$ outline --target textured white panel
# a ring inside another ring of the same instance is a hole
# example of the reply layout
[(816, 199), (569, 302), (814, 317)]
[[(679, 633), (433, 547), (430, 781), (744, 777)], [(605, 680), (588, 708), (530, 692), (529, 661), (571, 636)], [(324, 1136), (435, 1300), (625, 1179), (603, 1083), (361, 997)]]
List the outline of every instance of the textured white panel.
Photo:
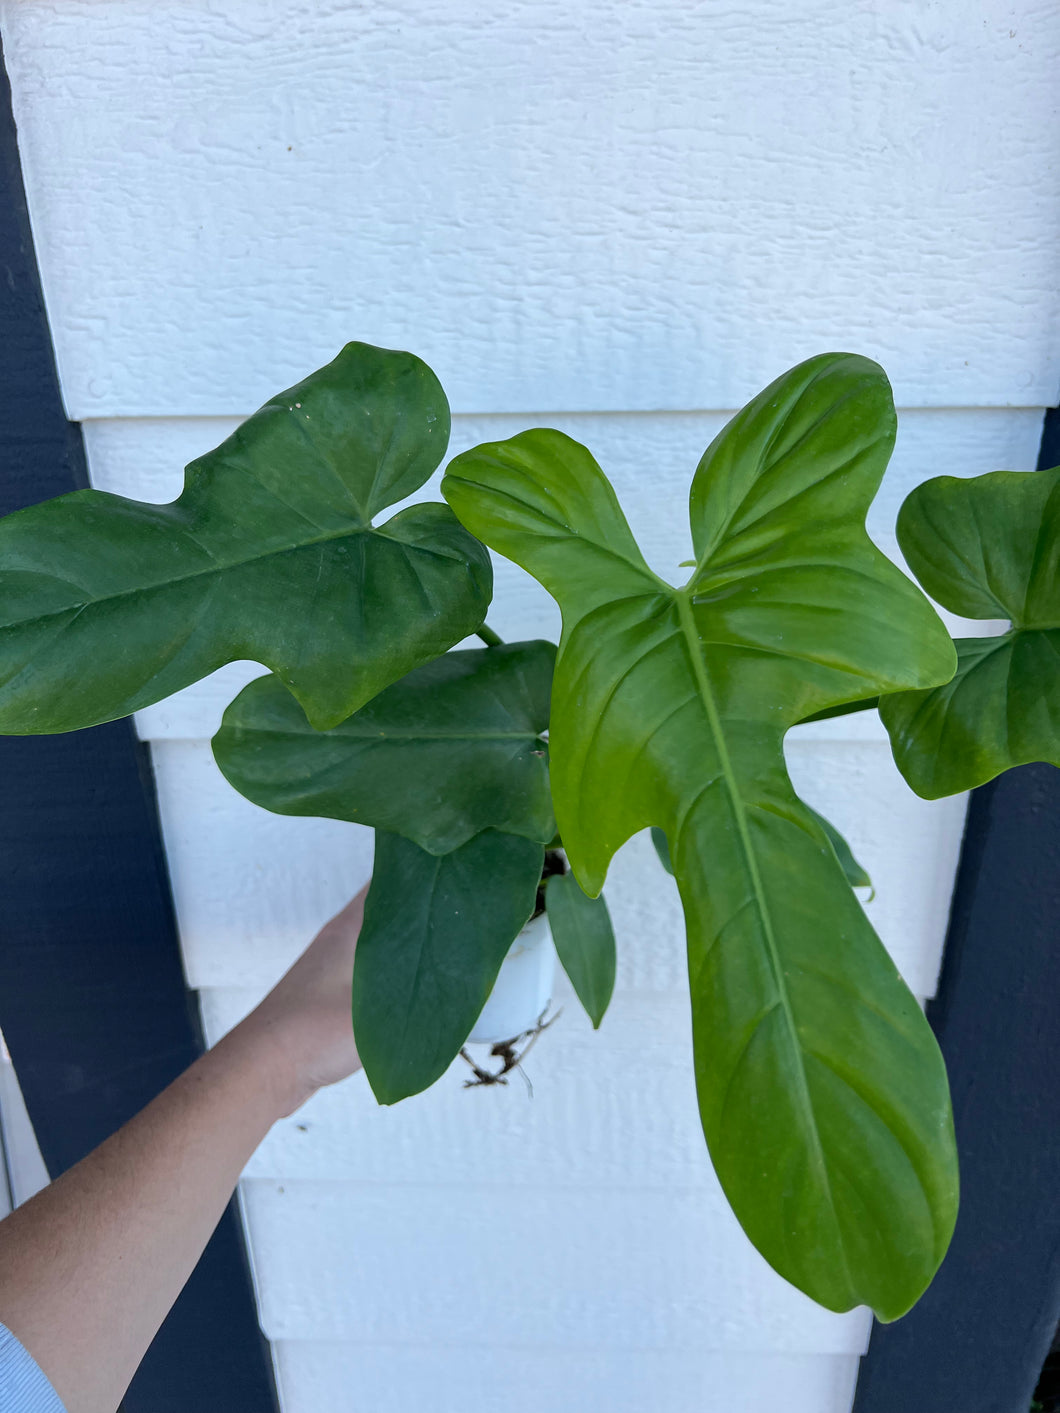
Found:
[[(631, 1187), (696, 1191), (713, 1201), (719, 1193), (698, 1120), (692, 1066), (688, 996), (649, 997), (620, 991), (599, 1031), (593, 1032), (564, 978), (558, 980), (555, 1000), (562, 1013), (526, 1059), (523, 1076), (515, 1074), (507, 1086), (464, 1088), (471, 1071), (460, 1058), (430, 1091), (392, 1107), (378, 1107), (362, 1074), (315, 1096), (300, 1112), (278, 1123), (250, 1162), (247, 1176), (279, 1180), (317, 1180), (386, 1185), (412, 1175), (426, 1185), (493, 1181), (491, 1174), (504, 1173), (512, 1187), (548, 1190), (554, 1187), (627, 1190)], [(214, 1037), (252, 1000), (249, 993), (204, 991), (203, 1008), (208, 1032)], [(473, 1047), (481, 1059), (485, 1047)]]
[(134, 714), (135, 727), (142, 740), (190, 740), (211, 738), (219, 729), (225, 709), (244, 686), (267, 671), (260, 663), (240, 661), (228, 664), (197, 683), (152, 706)]
[[(673, 547), (669, 539), (681, 528), (690, 479), (702, 453), (733, 412), (720, 411), (692, 413), (531, 414), (525, 413), (485, 416), (454, 414), (449, 457), (483, 441), (503, 439), (536, 424), (556, 427), (588, 446), (611, 479), (651, 559), (660, 573), (675, 568), (667, 559), (675, 552), (684, 559), (690, 538)], [(1035, 463), (1042, 430), (1043, 409), (1007, 408), (900, 409), (896, 447), (883, 484), (870, 512), (873, 530), (891, 531), (901, 501), (919, 481), (938, 474), (970, 476), (997, 469), (1031, 469)], [(175, 498), (183, 487), (183, 466), (217, 445), (238, 425), (239, 418), (168, 417), (88, 420), (83, 425), (92, 482), (99, 488), (139, 499), (162, 502)], [(653, 526), (660, 545), (654, 549)]]
[(933, 801), (922, 800), (911, 791), (896, 768), (887, 742), (874, 743), (803, 740), (799, 727), (787, 737), (785, 754), (796, 791), (840, 830), (873, 879), (876, 897), (864, 904), (869, 917), (914, 993), (922, 997), (934, 994), (966, 811), (966, 795)]
[[(648, 559), (662, 575), (677, 583), (686, 573), (677, 566), (691, 553), (685, 508), (691, 474), (704, 449), (725, 422), (727, 413), (565, 415), (546, 419), (590, 447), (609, 474)], [(975, 475), (990, 470), (1031, 468), (1036, 457), (1043, 413), (1035, 409), (949, 410), (903, 412), (895, 454), (869, 516), (869, 528), (885, 551), (897, 557), (892, 528), (901, 501), (918, 481), (937, 473)], [(166, 501), (180, 494), (184, 464), (219, 443), (237, 425), (233, 419), (105, 419), (84, 424), (92, 480), (99, 488), (145, 500)], [(145, 737), (207, 738), (217, 729), (224, 707), (244, 684), (262, 671), (258, 666), (233, 664), (210, 678), (137, 715), (138, 730)], [(559, 635), (558, 615), (550, 597), (528, 576), (509, 562), (495, 558), (496, 588), (490, 620), (506, 639)], [(455, 418), (450, 451), (455, 454), (480, 442), (510, 436), (535, 420), (521, 415)], [(861, 715), (827, 731), (879, 739), (876, 725)], [(439, 476), (433, 477), (417, 498), (437, 498)], [(945, 615), (952, 632), (968, 631), (958, 619)]]
[(699, 1349), (860, 1354), (870, 1326), (864, 1307), (840, 1316), (821, 1309), (770, 1270), (744, 1236), (724, 1201), (700, 1192), (637, 1190), (618, 1192), (567, 1187), (543, 1191), (509, 1186), (510, 1174), (496, 1165), (486, 1173), (469, 1169), (462, 1185), (420, 1184), (415, 1169), (392, 1174), (390, 1185), (248, 1181), (242, 1186), (248, 1228), (256, 1250), (263, 1327), (270, 1339), (353, 1339), (370, 1343), (473, 1345), (670, 1350)]
[[(163, 826), (189, 980), (193, 987), (261, 989), (271, 984), (322, 924), (368, 878), (371, 870), (371, 832), (344, 822), (275, 816), (245, 801), (221, 777), (206, 743), (162, 741), (153, 746)], [(793, 778), (807, 800), (835, 820), (876, 882), (876, 898), (866, 905), (870, 917), (915, 994), (933, 992), (965, 808), (963, 796), (929, 803), (913, 795), (898, 775), (885, 742), (807, 742), (788, 745)], [(607, 894), (620, 943), (619, 988), (635, 991), (682, 992), (686, 984), (682, 921), (674, 884), (660, 869), (646, 832), (634, 838), (617, 854), (608, 877)]]
[[(423, 1184), (458, 1184), (503, 1172), (512, 1187), (546, 1191), (557, 1187), (625, 1191), (631, 1188), (696, 1192), (714, 1201), (719, 1189), (706, 1150), (695, 1099), (687, 994), (655, 997), (619, 992), (599, 1032), (592, 1032), (565, 980), (558, 981), (555, 1000), (562, 1014), (526, 1059), (524, 1070), (529, 1086), (516, 1074), (508, 1086), (464, 1088), (470, 1071), (460, 1058), (429, 1092), (389, 1108), (378, 1107), (362, 1075), (316, 1095), (301, 1111), (277, 1124), (248, 1165), (247, 1176), (278, 1181), (309, 1180), (385, 1186), (412, 1173)], [(202, 1001), (208, 1034), (214, 1039), (256, 999), (256, 993), (206, 991)]]
[(162, 825), (189, 986), (252, 986), (263, 991), (280, 976), (323, 924), (341, 908), (372, 873), (372, 832), (360, 826), (323, 819), (282, 817), (257, 808), (234, 791), (220, 775), (207, 743), (180, 742), (163, 744), (153, 750)]
[(280, 1340), (276, 1347), (278, 1370), (286, 1413), (486, 1413), (685, 1413), (848, 1413), (858, 1373), (855, 1355), (773, 1355), (636, 1349), (576, 1350), (474, 1347), (463, 1349)]
[(733, 407), (793, 362), (828, 348), (847, 347), (881, 358), (906, 405), (1050, 405), (1060, 376), (1055, 240), (1058, 189), (1056, 81), (1060, 37), (1051, 0), (889, 0), (885, 3), (687, 0), (388, 0), (5, 0), (0, 8), (39, 257), (70, 415), (238, 414), (331, 355), (349, 338), (418, 350), (434, 365), (461, 411)]

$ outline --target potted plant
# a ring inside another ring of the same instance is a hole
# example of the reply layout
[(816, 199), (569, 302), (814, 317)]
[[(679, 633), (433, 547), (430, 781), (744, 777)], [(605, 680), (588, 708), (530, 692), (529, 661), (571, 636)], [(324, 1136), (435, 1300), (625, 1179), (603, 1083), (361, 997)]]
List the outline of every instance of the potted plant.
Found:
[[(449, 408), (433, 373), (412, 356), (351, 343), (334, 362), (264, 406), (217, 449), (189, 465), (184, 494), (169, 506), (144, 505), (89, 489), (20, 512), (0, 523), (0, 730), (15, 733), (77, 730), (148, 705), (233, 659), (254, 658), (271, 670), (236, 697), (214, 742), (219, 765), (238, 790), (270, 810), (356, 820), (376, 827), (376, 860), (353, 981), (354, 1024), (369, 1080), (382, 1103), (423, 1090), (445, 1070), (471, 1033), (509, 949), (542, 902), (562, 961), (596, 1025), (614, 982), (614, 941), (600, 891), (612, 853), (633, 833), (650, 825), (681, 891), (687, 927), (697, 1086), (704, 1131), (717, 1174), (746, 1233), (777, 1271), (831, 1310), (867, 1302), (883, 1320), (898, 1317), (923, 1293), (946, 1249), (957, 1211), (957, 1168), (945, 1070), (931, 1031), (850, 888), (866, 881), (842, 840), (795, 796), (783, 764), (783, 733), (798, 721), (878, 705), (906, 779), (928, 797), (965, 789), (1025, 760), (1060, 761), (1057, 721), (1060, 471), (935, 479), (912, 492), (898, 520), (907, 563), (936, 601), (967, 616), (1009, 619), (1005, 635), (953, 644), (923, 592), (870, 543), (863, 522), (893, 446), (896, 418), (883, 370), (856, 355), (828, 354), (791, 369), (741, 411), (707, 449), (691, 483), (694, 564), (684, 586), (668, 585), (646, 566), (609, 484), (587, 449), (557, 431), (535, 430), (457, 456), (442, 481), (447, 504), (415, 505), (376, 525), (374, 517), (422, 485), (446, 452)], [(501, 643), (484, 622), (492, 587), (487, 545), (523, 565), (554, 594), (564, 614), (562, 643)], [(483, 647), (451, 649), (476, 632)]]
[(503, 965), (514, 974), (514, 994), (499, 999), (473, 1038), (503, 1043), (535, 1028), (548, 1001), (548, 925), (561, 960), (595, 1024), (599, 1026), (613, 986), (616, 953), (605, 903), (584, 895), (562, 862), (550, 789), (547, 736), (555, 647), (544, 641), (502, 644), (487, 630), (488, 646), (444, 653), (402, 677), (329, 731), (317, 731), (277, 675), (259, 678), (244, 689), (226, 711), (213, 748), (224, 776), (247, 798), (278, 813), (326, 816), (371, 825), (376, 831), (374, 868), (355, 969), (353, 1012), (359, 1047), (373, 1090), (381, 1102), (395, 1102), (429, 1086), (446, 1070), (476, 1025)]

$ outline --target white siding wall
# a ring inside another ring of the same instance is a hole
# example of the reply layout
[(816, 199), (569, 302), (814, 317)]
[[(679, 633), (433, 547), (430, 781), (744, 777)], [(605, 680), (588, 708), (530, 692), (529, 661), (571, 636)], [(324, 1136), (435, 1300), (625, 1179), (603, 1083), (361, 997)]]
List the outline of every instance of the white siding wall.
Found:
[[(1053, 155), (1058, 36), (1052, 4), (990, 0), (706, 0), (513, 0), (481, 6), (469, 0), (0, 0), (35, 235), (69, 414), (84, 423), (94, 483), (149, 500), (177, 494), (183, 462), (219, 441), (242, 415), (355, 338), (415, 350), (435, 365), (455, 404), (454, 450), (545, 420), (588, 442), (609, 472), (652, 564), (671, 576), (688, 551), (684, 507), (689, 471), (727, 413), (788, 365), (824, 348), (847, 347), (882, 359), (902, 408), (899, 448), (869, 526), (889, 553), (900, 499), (926, 475), (1033, 466), (1043, 406), (1056, 401), (1059, 361), (1054, 242), (1060, 176)], [(361, 1076), (322, 1095), (271, 1134), (250, 1164), (242, 1189), (265, 1329), (274, 1343), (286, 1413), (462, 1413), (503, 1408), (509, 1413), (847, 1413), (869, 1318), (823, 1313), (773, 1275), (742, 1237), (722, 1200), (701, 1142), (693, 1096), (680, 922), (674, 893), (642, 836), (621, 851), (608, 887), (621, 945), (615, 1004), (596, 1036), (571, 1000), (528, 1066), (535, 1088), (464, 1092), (457, 1068), (426, 1096), (378, 1111)], [(268, 816), (232, 793), (213, 766), (207, 742), (233, 689), (261, 669), (237, 665), (138, 718), (153, 751), (187, 970), (215, 1038), (245, 1011), (370, 870), (370, 836), (353, 825)], [(795, 784), (846, 833), (878, 885), (869, 913), (916, 994), (934, 987), (965, 802), (921, 803), (900, 782), (875, 715), (804, 728), (788, 750)], [(500, 564), (493, 622), (506, 638), (557, 631), (551, 601), (517, 570)]]

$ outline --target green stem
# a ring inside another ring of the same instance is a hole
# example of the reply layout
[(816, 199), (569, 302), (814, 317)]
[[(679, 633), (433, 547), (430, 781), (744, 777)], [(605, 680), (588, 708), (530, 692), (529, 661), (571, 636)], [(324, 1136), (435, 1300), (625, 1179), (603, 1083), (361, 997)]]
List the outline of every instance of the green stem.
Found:
[(502, 645), (503, 641), (497, 634), (484, 623), (477, 631), (477, 636), (481, 638), (488, 646), (495, 646)]

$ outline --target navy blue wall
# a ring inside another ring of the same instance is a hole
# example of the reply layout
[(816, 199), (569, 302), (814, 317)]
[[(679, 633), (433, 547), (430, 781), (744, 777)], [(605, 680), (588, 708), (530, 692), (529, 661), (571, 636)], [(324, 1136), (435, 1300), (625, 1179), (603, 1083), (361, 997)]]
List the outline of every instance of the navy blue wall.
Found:
[[(194, 1004), (184, 984), (149, 757), (126, 720), (87, 731), (52, 737), (0, 738), (0, 1020), (46, 1163), (53, 1176), (73, 1164), (141, 1108), (202, 1051), (202, 1037)], [(0, 515), (87, 484), (80, 428), (67, 422), (61, 401), (26, 209), (7, 79), (0, 62), (0, 495)], [(233, 1204), (141, 1367), (123, 1405), (126, 1413), (273, 1413), (277, 1406), (268, 1348), (259, 1331), (238, 1212)]]
[[(927, 1013), (944, 1053), (950, 1077), (961, 1168), (961, 1209), (951, 1247), (932, 1286), (911, 1313), (891, 1326), (876, 1325), (858, 1382), (855, 1413), (1026, 1413), (1060, 1316), (1060, 770), (1040, 763), (1015, 769), (972, 793), (938, 993)], [(1047, 414), (1038, 469), (1060, 464), (1060, 413)]]

